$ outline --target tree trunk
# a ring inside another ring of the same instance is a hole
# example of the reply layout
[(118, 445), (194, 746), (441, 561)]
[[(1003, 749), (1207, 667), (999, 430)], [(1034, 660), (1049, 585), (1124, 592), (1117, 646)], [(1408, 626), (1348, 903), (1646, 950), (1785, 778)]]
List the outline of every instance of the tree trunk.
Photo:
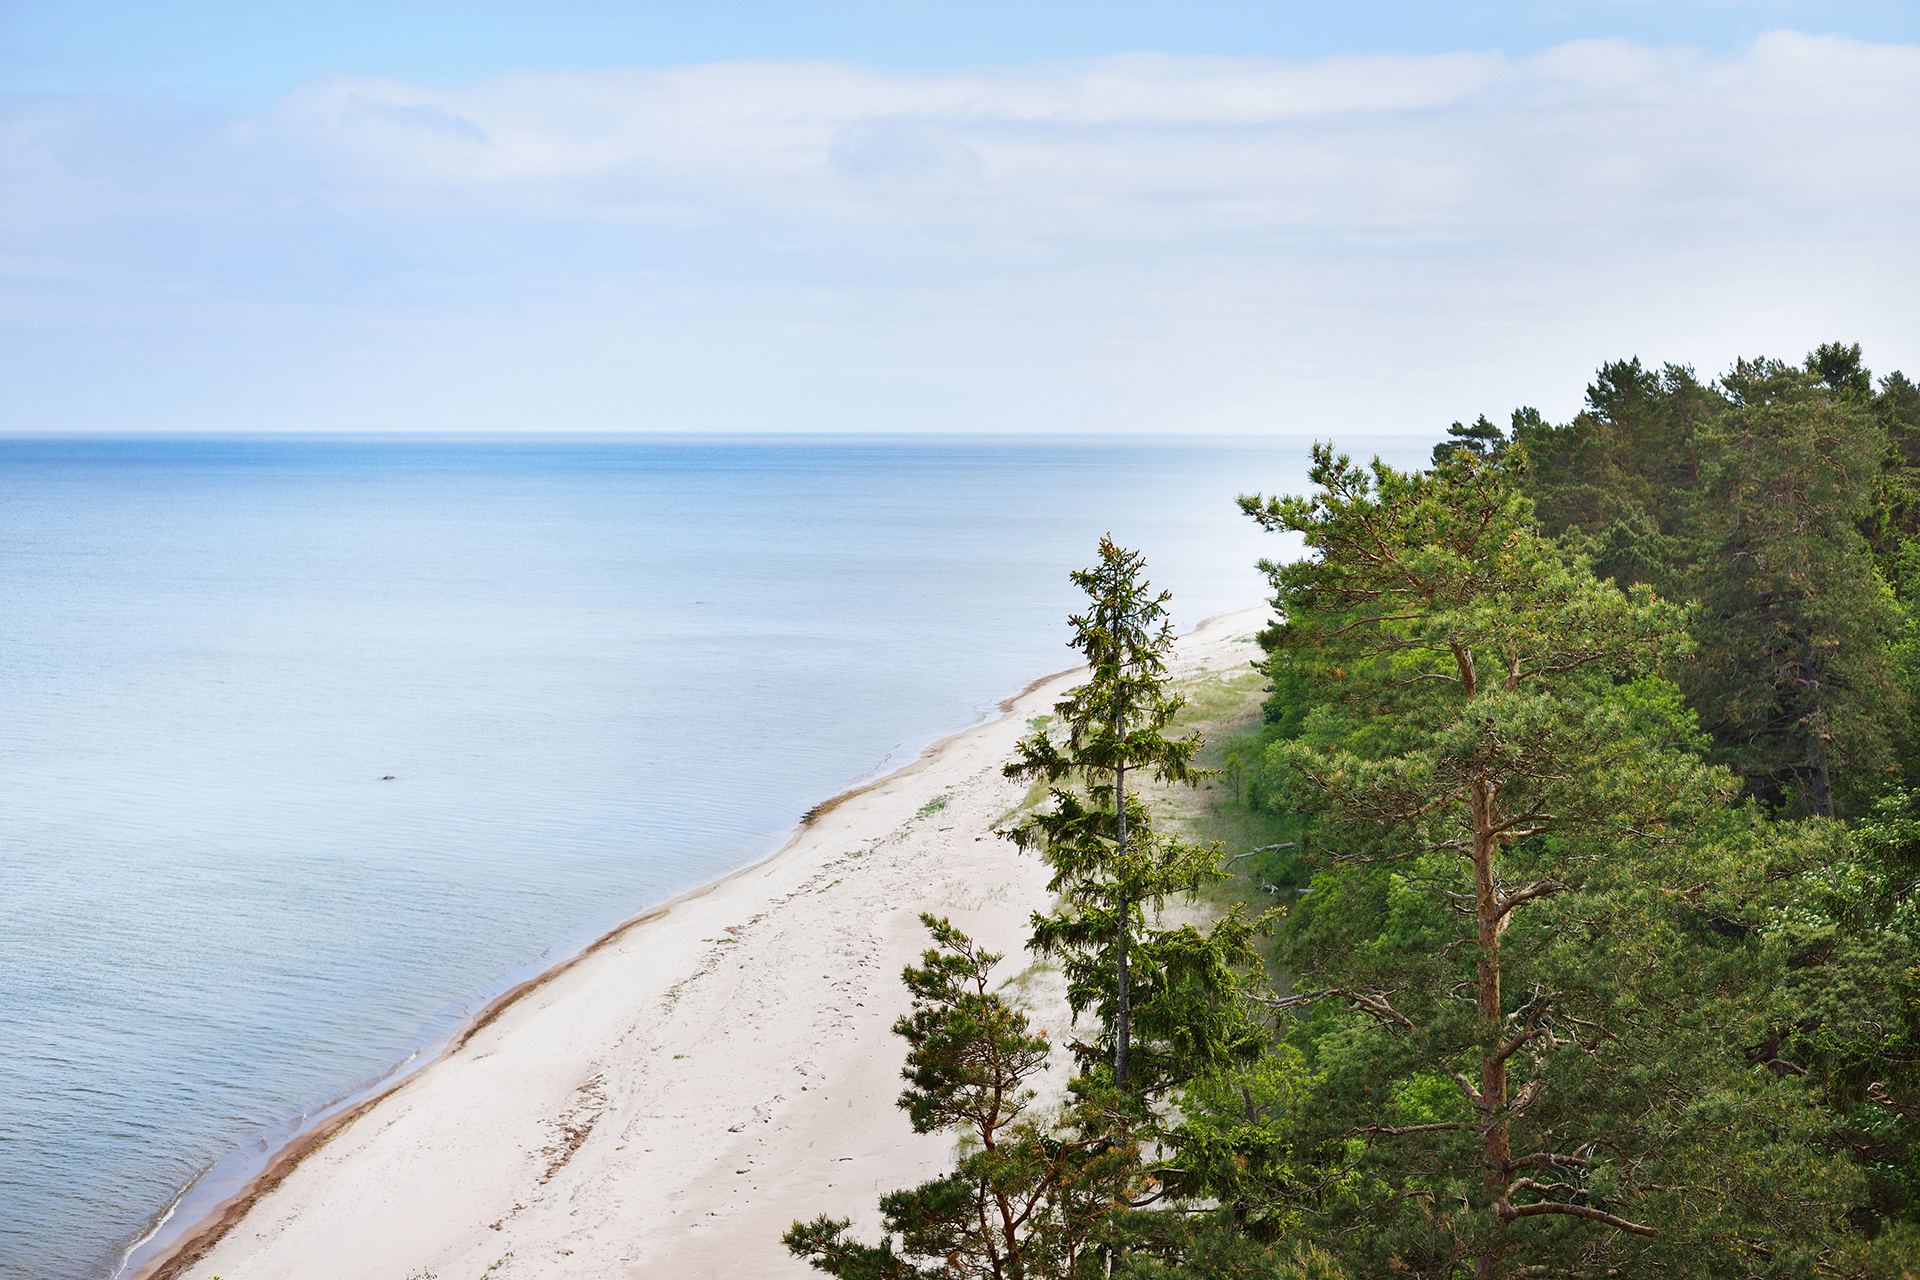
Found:
[[(1500, 980), (1499, 942), (1502, 925), (1495, 862), (1500, 841), (1495, 787), (1484, 778), (1475, 778), (1468, 795), (1473, 831), (1472, 861), (1475, 887), (1476, 940), (1479, 948), (1476, 1006), (1489, 1042), (1476, 1101), (1483, 1131), (1483, 1186), (1490, 1211), (1503, 1232), (1510, 1207), (1506, 1197), (1511, 1157), (1505, 1112), (1507, 1088), (1506, 1060), (1500, 1053), (1504, 1027)], [(1451, 646), (1464, 696), (1469, 705), (1479, 690), (1472, 653), (1456, 643)], [(1494, 1280), (1503, 1274), (1504, 1247), (1495, 1246), (1475, 1259), (1475, 1280)]]
[(1119, 896), (1119, 919), (1117, 949), (1117, 992), (1115, 1030), (1115, 1054), (1116, 1082), (1123, 1090), (1127, 1084), (1130, 1023), (1128, 956), (1130, 902), (1125, 889), (1126, 824), (1124, 779), (1125, 767), (1123, 762), (1116, 769), (1115, 792), (1118, 860), (1120, 864), (1122, 886)]
[(1813, 694), (1804, 702), (1800, 723), (1805, 743), (1810, 799), (1815, 816), (1830, 818), (1834, 815), (1827, 750), (1828, 722), (1819, 701), (1820, 682), (1814, 670), (1811, 639), (1804, 635), (1800, 639), (1800, 683)]
[(1823, 720), (1817, 708), (1808, 718), (1813, 721), (1807, 732), (1809, 780), (1813, 813), (1817, 817), (1832, 818), (1834, 813)]
[[(1484, 1134), (1483, 1181), (1489, 1208), (1504, 1229), (1511, 1155), (1505, 1113), (1507, 1094), (1506, 1060), (1500, 1053), (1504, 1027), (1500, 980), (1499, 942), (1501, 925), (1494, 857), (1498, 847), (1496, 802), (1492, 787), (1479, 779), (1472, 786), (1470, 798), (1474, 831), (1473, 862), (1479, 956), (1477, 1006), (1490, 1045), (1482, 1069), (1478, 1105)], [(1493, 1280), (1502, 1274), (1503, 1248), (1496, 1248), (1476, 1259), (1475, 1280)]]

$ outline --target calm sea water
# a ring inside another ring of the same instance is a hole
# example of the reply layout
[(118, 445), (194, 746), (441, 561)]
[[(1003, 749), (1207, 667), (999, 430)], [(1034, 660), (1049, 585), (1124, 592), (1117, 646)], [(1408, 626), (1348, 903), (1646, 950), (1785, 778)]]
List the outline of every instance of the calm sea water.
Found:
[(768, 854), (808, 806), (980, 717), (1034, 676), (1071, 665), (1063, 617), (1078, 601), (1066, 572), (1089, 561), (1103, 531), (1145, 551), (1155, 583), (1172, 589), (1178, 625), (1263, 599), (1253, 560), (1281, 549), (1233, 509), (1236, 491), (1301, 488), (1305, 443), (676, 440), (463, 442), (226, 440), (0, 442), (0, 1227), (0, 1277), (47, 1280), (107, 1277), (188, 1185), (231, 1185), (304, 1118), (383, 1077), (499, 991), (648, 905)]

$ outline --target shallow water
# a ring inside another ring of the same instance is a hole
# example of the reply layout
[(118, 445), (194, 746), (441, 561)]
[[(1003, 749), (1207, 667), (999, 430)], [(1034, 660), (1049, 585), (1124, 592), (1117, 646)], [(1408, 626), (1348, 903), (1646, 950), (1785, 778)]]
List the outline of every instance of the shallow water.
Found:
[(230, 439), (215, 441), (0, 441), (0, 767), (7, 779), (0, 876), (0, 1278), (67, 1280), (108, 1275), (180, 1190), (221, 1159), (265, 1149), (303, 1116), (377, 1079), (503, 988), (643, 907), (768, 854), (808, 806), (975, 720), (1035, 676), (1072, 665), (1063, 619), (1078, 597), (1066, 578), (1106, 531), (1143, 550), (1181, 625), (1262, 600), (1254, 559), (1283, 549), (1233, 510), (1236, 491), (1302, 487), (1303, 442), (728, 440), (462, 441)]

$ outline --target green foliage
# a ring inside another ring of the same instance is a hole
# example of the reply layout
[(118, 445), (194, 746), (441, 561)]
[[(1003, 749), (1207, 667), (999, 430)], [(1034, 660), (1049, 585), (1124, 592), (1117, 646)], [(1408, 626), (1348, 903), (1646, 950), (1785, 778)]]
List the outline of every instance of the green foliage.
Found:
[(811, 1223), (794, 1223), (783, 1239), (791, 1253), (841, 1280), (955, 1280), (964, 1277), (1081, 1279), (1103, 1273), (1098, 1249), (1116, 1204), (1128, 1198), (1136, 1178), (1137, 1152), (1114, 1126), (1103, 1102), (1086, 1092), (1044, 1121), (1033, 1114), (1037, 1094), (1028, 1083), (1045, 1068), (1050, 1048), (1044, 1036), (1030, 1032), (1027, 1018), (991, 990), (990, 974), (1001, 957), (983, 951), (945, 919), (921, 916), (937, 945), (903, 975), (914, 1005), (893, 1027), (909, 1046), (900, 1105), (917, 1133), (958, 1132), (963, 1152), (953, 1172), (915, 1188), (888, 1193), (879, 1203), (887, 1234), (877, 1246), (849, 1239), (850, 1221), (822, 1216)]
[(1868, 1193), (1852, 1214), (1857, 1227), (1875, 1237), (1899, 1223), (1920, 1223), (1920, 902), (1913, 893), (1920, 880), (1920, 798), (1901, 790), (1883, 798), (1836, 856), (1796, 876), (1791, 897), (1776, 909), (1765, 935), (1783, 959), (1784, 971), (1776, 988), (1772, 1032), (1759, 1051), (1781, 1071), (1809, 1073), (1834, 1115), (1830, 1143), (1851, 1153), (1866, 1179)]
[(1830, 342), (1822, 344), (1807, 356), (1804, 363), (1805, 371), (1832, 391), (1859, 400), (1865, 400), (1872, 395), (1872, 376), (1862, 362), (1863, 354), (1860, 344), (1845, 344)]
[(1893, 734), (1904, 713), (1904, 696), (1891, 677), (1886, 651), (1900, 616), (1857, 526), (1870, 509), (1887, 439), (1854, 394), (1839, 394), (1799, 369), (1764, 360), (1739, 362), (1722, 381), (1729, 403), (1708, 434), (1709, 456), (1699, 497), (1699, 553), (1687, 582), (1703, 606), (1702, 646), (1686, 677), (1695, 704), (1723, 747), (1719, 757), (1750, 781), (1758, 795), (1793, 812), (1835, 813), (1835, 775), (1875, 777), (1888, 769)]
[(1135, 1250), (1128, 1254), (1113, 1273), (1117, 1280), (1348, 1280), (1349, 1274), (1331, 1252), (1306, 1241), (1293, 1241), (1278, 1247), (1261, 1243), (1229, 1224), (1209, 1218), (1197, 1222), (1159, 1221), (1144, 1223), (1158, 1229), (1138, 1236)]
[(1241, 499), (1249, 516), (1306, 540), (1303, 560), (1266, 563), (1279, 616), (1262, 635), (1263, 719), (1215, 747), (1223, 830), (1259, 849), (1233, 868), (1289, 906), (1263, 966), (1259, 924), (1232, 910), (1210, 929), (1150, 927), (1149, 907), (1221, 880), (1217, 851), (1158, 833), (1127, 772), (1189, 784), (1206, 775), (1167, 681), (1165, 594), (1150, 591), (1138, 556), (1103, 540), (1099, 565), (1075, 576), (1091, 606), (1071, 621), (1093, 677), (1030, 727), (1008, 772), (1046, 785), (1047, 803), (1010, 834), (1047, 858), (1060, 910), (1035, 917), (1031, 947), (1060, 961), (1074, 1010), (1099, 1017), (1065, 1104), (1042, 1113), (1026, 1085), (1048, 1048), (985, 982), (994, 959), (936, 920), (937, 949), (911, 970), (907, 1111), (916, 1129), (966, 1134), (952, 1174), (881, 1201), (889, 1235), (868, 1247), (831, 1219), (793, 1226), (788, 1246), (832, 1275), (1220, 1280), (1572, 1276), (1920, 1278), (1920, 735), (1905, 710), (1920, 688), (1920, 389), (1897, 372), (1875, 382), (1857, 345), (1824, 343), (1799, 364), (1744, 360), (1713, 384), (1681, 366), (1604, 365), (1575, 421), (1556, 427), (1531, 410), (1451, 428), (1429, 471), (1406, 473), (1314, 449), (1312, 497)]
[(1768, 1003), (1744, 1054), (1774, 1076), (1797, 1080), (1826, 1108), (1817, 1143), (1847, 1156), (1866, 1184), (1848, 1213), (1857, 1234), (1829, 1241), (1823, 1267), (1834, 1274), (1887, 1274), (1916, 1208), (1913, 897), (1920, 873), (1912, 788), (1920, 782), (1920, 735), (1906, 710), (1920, 694), (1920, 626), (1909, 613), (1920, 596), (1920, 389), (1898, 372), (1874, 382), (1857, 344), (1824, 343), (1797, 366), (1770, 360), (1739, 361), (1717, 384), (1704, 385), (1674, 365), (1657, 374), (1632, 361), (1604, 367), (1588, 394), (1588, 409), (1564, 427), (1516, 417), (1512, 434), (1529, 464), (1520, 479), (1548, 533), (1592, 558), (1598, 573), (1698, 601), (1692, 657), (1668, 667), (1711, 737), (1710, 757), (1734, 767), (1776, 814), (1859, 814), (1855, 828), (1774, 826), (1749, 817), (1714, 906), (1701, 899), (1704, 927), (1755, 952)]
[(1221, 878), (1218, 848), (1193, 844), (1155, 831), (1149, 808), (1125, 786), (1129, 769), (1161, 781), (1195, 784), (1209, 775), (1194, 764), (1200, 736), (1171, 737), (1167, 731), (1184, 700), (1172, 691), (1166, 667), (1172, 639), (1165, 608), (1169, 593), (1155, 593), (1142, 575), (1143, 557), (1102, 538), (1099, 564), (1072, 577), (1089, 596), (1089, 610), (1070, 618), (1074, 647), (1087, 656), (1092, 677), (1054, 706), (1065, 733), (1058, 738), (1043, 725), (1021, 742), (1006, 775), (1039, 779), (1050, 785), (1049, 804), (1008, 832), (1021, 849), (1041, 851), (1053, 872), (1049, 887), (1063, 905), (1056, 913), (1033, 915), (1032, 949), (1062, 961), (1074, 1010), (1096, 1009), (1104, 1031), (1099, 1045), (1081, 1046), (1084, 1066), (1110, 1055), (1116, 1086), (1141, 1097), (1159, 1096), (1192, 1075), (1255, 1052), (1258, 1044), (1237, 1000), (1237, 969), (1255, 962), (1245, 918), (1232, 915), (1209, 931), (1150, 929), (1146, 910)]
[(912, 1083), (900, 1100), (918, 1134), (965, 1127), (991, 1149), (999, 1132), (1021, 1119), (1035, 1095), (1020, 1084), (1044, 1068), (1050, 1049), (1046, 1037), (1028, 1034), (1026, 1017), (987, 990), (988, 975), (1002, 957), (981, 951), (947, 920), (921, 916), (939, 948), (924, 953), (922, 968), (909, 967), (902, 977), (913, 999), (913, 1011), (898, 1020), (893, 1030), (911, 1047), (903, 1076)]
[[(1801, 1078), (1752, 1069), (1747, 1049), (1764, 1038), (1780, 957), (1757, 929), (1774, 902), (1769, 876), (1819, 862), (1817, 837), (1780, 839), (1759, 815), (1727, 807), (1733, 780), (1700, 761), (1700, 733), (1675, 689), (1656, 674), (1689, 654), (1688, 613), (1638, 586), (1624, 593), (1539, 532), (1520, 486), (1528, 470), (1524, 443), (1489, 461), (1458, 450), (1432, 472), (1408, 474), (1315, 450), (1313, 498), (1241, 500), (1256, 520), (1304, 536), (1308, 558), (1268, 568), (1284, 622), (1271, 639), (1322, 693), (1295, 736), (1269, 747), (1270, 767), (1291, 777), (1286, 802), (1321, 817), (1310, 837), (1320, 868), (1282, 939), (1295, 990), (1275, 1004), (1300, 1016), (1287, 1036), (1311, 1073), (1286, 1138), (1308, 1166), (1319, 1239), (1342, 1239), (1341, 1262), (1362, 1273), (1497, 1274), (1520, 1267), (1742, 1274), (1759, 1239), (1791, 1270), (1816, 1256), (1857, 1186), (1851, 1168), (1817, 1146), (1824, 1124)], [(1276, 1179), (1269, 1185), (1280, 1203), (1302, 1193)]]
[(1202, 1217), (1230, 1224), (1233, 1230), (1263, 1242), (1283, 1239), (1300, 1230), (1321, 1178), (1309, 1152), (1301, 1147), (1299, 1123), (1301, 1102), (1319, 1081), (1307, 1069), (1298, 1048), (1276, 1043), (1261, 1058), (1192, 1082), (1181, 1096), (1181, 1122), (1163, 1137), (1165, 1150), (1173, 1154), (1160, 1175), (1168, 1196), (1186, 1203), (1212, 1206)]
[(1087, 658), (1091, 678), (1055, 706), (1054, 715), (1066, 728), (1065, 742), (1056, 741), (1043, 724), (1020, 744), (1021, 759), (1006, 766), (1007, 776), (1042, 778), (1050, 784), (1073, 778), (1092, 792), (1121, 778), (1127, 769), (1145, 769), (1162, 781), (1191, 782), (1197, 776), (1192, 760), (1200, 745), (1197, 734), (1174, 740), (1164, 733), (1185, 700), (1171, 691), (1166, 665), (1173, 638), (1166, 607), (1170, 592), (1157, 592), (1142, 576), (1144, 557), (1102, 537), (1097, 566), (1072, 573), (1072, 581), (1090, 597), (1087, 611), (1068, 618), (1074, 634), (1069, 644)]
[(1693, 625), (1695, 657), (1673, 671), (1716, 742), (1714, 758), (1737, 770), (1760, 799), (1786, 813), (1844, 813), (1862, 809), (1897, 770), (1920, 767), (1920, 750), (1905, 709), (1920, 685), (1920, 644), (1895, 645), (1904, 621), (1887, 584), (1899, 585), (1904, 543), (1920, 531), (1920, 392), (1898, 372), (1883, 380), (1877, 395), (1857, 344), (1826, 343), (1797, 366), (1765, 359), (1740, 361), (1715, 384), (1702, 384), (1687, 367), (1669, 365), (1657, 373), (1634, 360), (1604, 366), (1587, 394), (1587, 409), (1563, 427), (1517, 412), (1512, 436), (1531, 462), (1522, 486), (1537, 506), (1542, 528), (1589, 558), (1598, 576), (1652, 585), (1665, 596), (1702, 603)]
[(1436, 468), (1445, 464), (1455, 451), (1464, 450), (1480, 458), (1489, 459), (1496, 457), (1503, 452), (1509, 441), (1500, 429), (1482, 414), (1471, 426), (1465, 426), (1456, 420), (1448, 429), (1449, 440), (1436, 444), (1433, 450), (1433, 464)]
[[(1308, 669), (1284, 660), (1284, 655), (1276, 654), (1262, 667), (1270, 682), (1270, 696), (1263, 706), (1264, 720), (1272, 726), (1275, 737), (1293, 737), (1299, 733), (1306, 714), (1321, 698)], [(1263, 633), (1262, 640), (1271, 643), (1275, 632)]]
[(1550, 536), (1566, 538), (1589, 556), (1596, 575), (1626, 585), (1647, 584), (1669, 595), (1691, 557), (1691, 508), (1700, 473), (1699, 433), (1725, 403), (1717, 388), (1702, 384), (1688, 366), (1667, 365), (1657, 372), (1643, 367), (1637, 359), (1604, 365), (1586, 392), (1587, 408), (1566, 426), (1550, 426), (1533, 410), (1515, 411), (1512, 438), (1525, 449), (1531, 468), (1523, 486), (1536, 505), (1541, 528)]

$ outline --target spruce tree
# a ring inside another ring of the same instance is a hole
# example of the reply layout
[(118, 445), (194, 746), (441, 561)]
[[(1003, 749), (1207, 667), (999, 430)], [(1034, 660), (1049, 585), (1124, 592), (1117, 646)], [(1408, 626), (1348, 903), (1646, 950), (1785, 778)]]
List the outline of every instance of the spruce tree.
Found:
[[(1116, 1086), (1134, 1094), (1162, 1093), (1204, 1063), (1251, 1051), (1252, 1037), (1231, 1000), (1233, 966), (1251, 959), (1244, 919), (1231, 916), (1206, 937), (1194, 929), (1150, 930), (1146, 910), (1220, 877), (1218, 851), (1155, 831), (1149, 806), (1129, 785), (1129, 776), (1193, 785), (1209, 775), (1193, 763), (1202, 741), (1198, 732), (1175, 738), (1167, 731), (1185, 700), (1171, 689), (1167, 665), (1173, 640), (1164, 591), (1156, 593), (1143, 575), (1144, 557), (1120, 546), (1103, 536), (1096, 565), (1071, 576), (1089, 598), (1086, 611), (1070, 617), (1074, 647), (1087, 657), (1091, 677), (1054, 706), (1062, 733), (1043, 725), (1018, 745), (1019, 758), (1005, 766), (1007, 776), (1039, 779), (1049, 785), (1049, 803), (1008, 832), (1022, 850), (1038, 850), (1053, 870), (1049, 888), (1061, 898), (1059, 912), (1033, 915), (1032, 950), (1064, 959), (1073, 1011), (1095, 1007), (1103, 1023)], [(1136, 1060), (1136, 1005), (1143, 995), (1153, 1002), (1146, 1062)]]

